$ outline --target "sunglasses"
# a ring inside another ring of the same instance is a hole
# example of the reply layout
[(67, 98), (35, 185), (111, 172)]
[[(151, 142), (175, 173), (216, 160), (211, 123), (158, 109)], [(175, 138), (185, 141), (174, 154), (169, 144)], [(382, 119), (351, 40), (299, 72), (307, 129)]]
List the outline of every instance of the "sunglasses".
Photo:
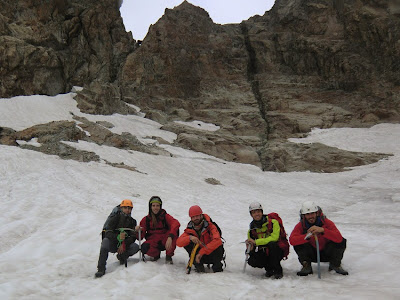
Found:
[(120, 208), (122, 209), (126, 208), (132, 210), (132, 207), (128, 206), (125, 206), (123, 207)]

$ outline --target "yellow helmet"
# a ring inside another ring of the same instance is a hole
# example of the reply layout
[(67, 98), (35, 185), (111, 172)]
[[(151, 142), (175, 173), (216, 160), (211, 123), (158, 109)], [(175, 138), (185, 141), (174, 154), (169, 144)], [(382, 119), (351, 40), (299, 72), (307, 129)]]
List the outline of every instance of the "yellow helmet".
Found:
[(132, 201), (128, 199), (125, 199), (121, 202), (120, 207), (130, 207), (134, 208), (133, 207)]

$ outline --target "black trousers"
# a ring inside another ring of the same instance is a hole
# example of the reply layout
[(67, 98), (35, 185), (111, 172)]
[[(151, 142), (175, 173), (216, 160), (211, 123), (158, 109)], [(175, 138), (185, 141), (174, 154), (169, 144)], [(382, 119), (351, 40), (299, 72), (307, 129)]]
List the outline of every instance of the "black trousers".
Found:
[[(222, 262), (224, 251), (223, 245), (221, 245), (211, 253), (208, 255), (203, 255), (200, 261), (200, 264), (210, 264), (212, 265), (212, 269), (214, 272), (218, 272), (222, 270), (223, 265)], [(184, 247), (187, 252), (188, 252), (189, 256), (189, 258), (194, 247), (194, 243), (190, 242), (187, 246)], [(198, 252), (200, 248), (198, 248), (196, 252), (196, 256)]]
[[(320, 262), (328, 262), (335, 266), (340, 266), (346, 247), (346, 240), (344, 237), (341, 243), (335, 243), (331, 241), (326, 244), (323, 250), (320, 251)], [(316, 249), (309, 243), (298, 245), (299, 246), (294, 246), (294, 250), (297, 252), (298, 258), (301, 263), (305, 261), (310, 262), (317, 262), (317, 253)]]
[(274, 271), (277, 273), (282, 273), (282, 268), (280, 262), (283, 258), (283, 252), (276, 242), (271, 242), (264, 246), (258, 247), (249, 253), (248, 264), (253, 267), (260, 268), (264, 268), (268, 271)]

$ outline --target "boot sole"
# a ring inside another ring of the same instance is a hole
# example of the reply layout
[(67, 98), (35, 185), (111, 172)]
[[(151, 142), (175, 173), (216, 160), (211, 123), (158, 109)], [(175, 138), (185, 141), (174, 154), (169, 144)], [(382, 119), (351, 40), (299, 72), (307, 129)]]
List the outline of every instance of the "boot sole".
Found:
[(329, 267), (328, 271), (329, 269), (329, 273), (330, 271), (334, 271), (338, 274), (345, 276), (348, 275), (348, 272), (339, 272), (334, 269), (330, 267)]
[(313, 274), (313, 272), (309, 273), (306, 273), (308, 274), (302, 273), (297, 273), (297, 276), (307, 276)]

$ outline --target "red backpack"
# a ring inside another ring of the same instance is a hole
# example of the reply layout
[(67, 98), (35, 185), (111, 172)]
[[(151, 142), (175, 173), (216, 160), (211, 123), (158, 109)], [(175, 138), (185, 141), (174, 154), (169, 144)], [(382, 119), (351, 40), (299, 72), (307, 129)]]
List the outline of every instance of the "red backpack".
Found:
[(273, 212), (268, 214), (267, 213), (268, 219), (268, 230), (271, 234), (273, 230), (272, 221), (269, 219), (274, 219), (278, 221), (280, 226), (280, 237), (277, 243), (280, 248), (282, 249), (283, 253), (283, 259), (286, 260), (289, 254), (289, 243), (287, 239), (287, 235), (284, 228), (282, 220), (278, 214), (278, 213)]

